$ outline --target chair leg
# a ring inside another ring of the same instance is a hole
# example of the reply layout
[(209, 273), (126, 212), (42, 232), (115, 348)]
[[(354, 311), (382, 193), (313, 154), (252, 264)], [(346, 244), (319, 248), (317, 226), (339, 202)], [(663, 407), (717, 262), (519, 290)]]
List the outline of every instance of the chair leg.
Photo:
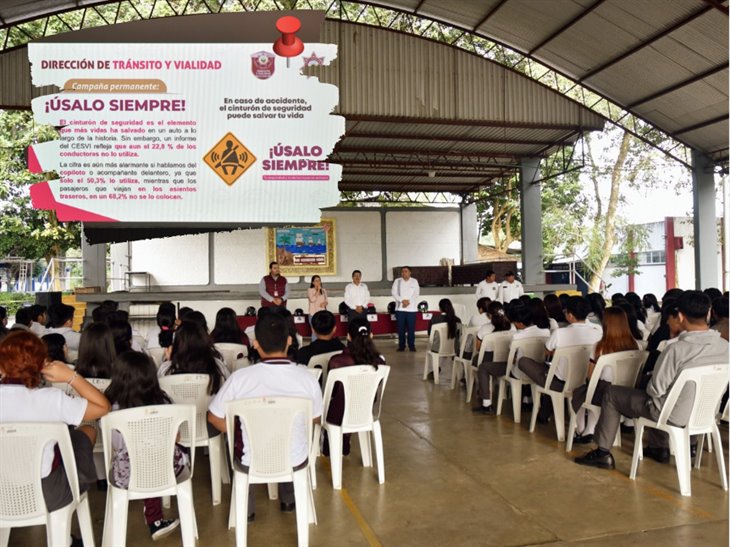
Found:
[(504, 399), (507, 386), (507, 383), (503, 376), (499, 378), (498, 384), (499, 390), (497, 402), (497, 408), (496, 415), (501, 415), (502, 411), (502, 407)]
[(429, 362), (430, 358), (430, 354), (428, 351), (425, 356), (423, 379), (424, 381), (427, 380), (428, 374)]
[(383, 484), (385, 480), (384, 461), (384, 454), (382, 437), (382, 433), (379, 421), (375, 421), (373, 424), (373, 438), (374, 442), (378, 473), (378, 480), (380, 484)]
[(268, 483), (267, 486), (268, 496), (270, 500), (277, 500), (278, 498), (278, 483)]
[(470, 403), (472, 398), (473, 392), (474, 387), (477, 381), (475, 370), (473, 368), (469, 363), (465, 363), (465, 368), (466, 390), (466, 403)]
[(110, 486), (108, 488), (111, 492), (111, 505), (113, 525), (112, 531), (113, 533), (110, 538), (110, 542), (104, 545), (119, 546), (126, 545), (127, 526), (128, 518), (128, 496), (126, 490)]
[(634, 448), (630, 473), (629, 478), (635, 481), (639, 460), (643, 458), (643, 435), (644, 425), (637, 421), (635, 424), (635, 433)]
[(164, 508), (169, 509), (171, 506), (171, 497), (169, 496), (163, 496), (162, 499), (162, 504)]
[(719, 429), (716, 424), (711, 432), (714, 442), (717, 463), (721, 478), (721, 484), (724, 490), (728, 491), (728, 480), (725, 467), (723, 451), (724, 451), (720, 435)]
[(222, 482), (221, 473), (221, 467), (222, 435), (218, 435), (208, 440), (211, 481), (212, 503), (214, 506), (221, 503), (221, 486)]
[(178, 484), (177, 492), (178, 510), (180, 518), (180, 523), (182, 538), (182, 543), (184, 547), (195, 547), (196, 529), (194, 504), (191, 479)]
[(529, 432), (534, 432), (536, 425), (537, 418), (540, 408), (540, 402), (541, 400), (540, 393), (536, 384), (532, 384), (531, 387), (531, 394), (533, 402), (533, 406), (530, 421)]
[(372, 458), (372, 454), (370, 438), (370, 432), (366, 431), (358, 432), (358, 437), (360, 448), (363, 467), (372, 467), (373, 463)]
[(566, 436), (566, 452), (570, 452), (573, 447), (573, 442), (577, 428), (576, 421), (577, 416), (572, 407), (569, 403), (568, 407), (569, 413), (569, 421), (568, 430)]
[(90, 512), (88, 496), (85, 492), (81, 497), (76, 509), (77, 518), (79, 523), (79, 527), (83, 543), (85, 547), (91, 547), (95, 546), (93, 528)]
[(236, 497), (235, 480), (233, 480), (231, 490), (231, 497), (230, 499), (229, 510), (228, 529), (235, 528), (236, 526)]
[(316, 466), (317, 459), (320, 453), (321, 425), (315, 424), (314, 426), (312, 443), (309, 460), (310, 480), (311, 486), (314, 491), (317, 487)]
[(111, 492), (113, 486), (109, 483), (106, 497), (105, 508), (105, 516), (103, 525), (102, 542), (102, 547), (110, 546), (113, 535), (113, 516)]
[(327, 428), (330, 451), (330, 464), (332, 477), (333, 489), (338, 490), (342, 489), (342, 431), (340, 427), (327, 425)]
[(450, 389), (453, 390), (455, 389), (457, 380), (457, 361), (454, 359), (452, 359), (451, 381)]
[(72, 512), (73, 505), (71, 504), (58, 510), (48, 513), (47, 518), (46, 525), (47, 543), (49, 547), (66, 547), (69, 541), (70, 535)]
[(233, 503), (235, 507), (236, 541), (236, 547), (246, 547), (247, 543), (248, 492), (249, 488), (248, 477), (245, 473), (234, 472), (235, 497)]
[(683, 430), (676, 430), (670, 429), (669, 434), (670, 444), (674, 446), (675, 461), (679, 483), (680, 491), (681, 495), (686, 496), (691, 496), (691, 473), (690, 446), (689, 435), (685, 434)]
[(552, 394), (551, 392), (550, 398), (551, 396), (557, 438), (558, 442), (564, 442), (565, 440), (564, 406), (565, 401), (561, 394)]
[[(700, 469), (704, 444), (705, 437), (707, 437), (708, 443), (708, 450), (712, 445), (712, 438), (710, 433), (699, 435), (694, 466), (696, 469)], [(712, 452), (709, 449), (708, 452)]]
[(6, 547), (8, 546), (11, 529), (12, 528), (0, 528), (0, 547)]
[(222, 442), (221, 457), (221, 480), (223, 484), (231, 484), (231, 475), (230, 466), (227, 455), (227, 451), (225, 441)]
[(293, 473), (293, 481), (296, 510), (297, 534), (299, 547), (308, 547), (309, 541), (309, 514), (308, 491), (309, 487), (308, 480), (308, 471), (304, 469)]
[(517, 381), (510, 381), (511, 391), (513, 411), (514, 423), (521, 423), (521, 390), (522, 386), (521, 382)]
[(433, 355), (431, 358), (431, 365), (433, 373), (434, 381), (434, 385), (439, 385), (440, 383), (439, 372), (440, 374), (440, 366), (441, 358), (437, 355)]

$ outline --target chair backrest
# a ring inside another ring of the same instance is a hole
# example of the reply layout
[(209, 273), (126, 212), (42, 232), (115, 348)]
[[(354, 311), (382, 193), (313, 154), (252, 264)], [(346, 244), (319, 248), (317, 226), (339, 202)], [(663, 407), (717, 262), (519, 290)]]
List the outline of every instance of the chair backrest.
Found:
[[(101, 427), (103, 438), (105, 462), (108, 474), (111, 467), (112, 451), (112, 430), (118, 431), (122, 436), (129, 455), (130, 476), (128, 490), (138, 492), (152, 492), (177, 486), (173, 462), (175, 442), (181, 425), (187, 421), (191, 436), (195, 436), (196, 410), (194, 405), (166, 404), (147, 406), (114, 411), (101, 418)], [(195, 451), (190, 451), (191, 466), (190, 471), (191, 478), (194, 466)]]
[(227, 368), (232, 372), (249, 365), (250, 363), (248, 359), (248, 347), (242, 344), (226, 343), (217, 343), (213, 345), (221, 355)]
[[(344, 390), (345, 407), (342, 425), (343, 430), (366, 428), (379, 418), (383, 395), (391, 367), (384, 365), (380, 365), (376, 368), (370, 365), (355, 365), (340, 368), (330, 371), (324, 391), (324, 409), (328, 409), (332, 395), (333, 388), (336, 382), (341, 382)], [(380, 386), (381, 393), (377, 411), (373, 413), (373, 405)]]
[(311, 373), (314, 378), (319, 382), (319, 380), (322, 374), (322, 369), (320, 368), (307, 368), (308, 372)]
[(74, 501), (79, 502), (79, 492), (77, 472), (67, 424), (61, 423), (39, 423), (35, 422), (15, 423), (7, 422), (0, 425), (0, 525), (44, 517), (47, 512), (41, 484), (41, 471), (44, 448), (48, 443), (57, 441), (63, 461), (72, 463), (64, 466)]
[(478, 331), (478, 327), (463, 327), (462, 332), (460, 338), (460, 345), (457, 356), (460, 358), (464, 358), (465, 354), (469, 352), (473, 353), (476, 341), (476, 335)]
[(552, 384), (552, 379), (560, 366), (563, 374), (564, 386), (562, 392), (568, 392), (585, 383), (590, 356), (593, 350), (594, 344), (585, 345), (565, 346), (556, 349), (552, 357), (552, 364), (546, 380), (545, 386), (548, 387)]
[(511, 373), (518, 378), (525, 378), (517, 367), (516, 358), (519, 350), (522, 357), (528, 357), (536, 361), (540, 362), (544, 360), (545, 352), (545, 343), (549, 337), (541, 336), (519, 339), (512, 339), (509, 346), (509, 351), (507, 359), (507, 366), (505, 378), (509, 377)]
[[(273, 482), (291, 475), (294, 465), (291, 457), (293, 432), (298, 420), (300, 428), (302, 418), (306, 429), (306, 454), (310, 453), (312, 434), (312, 423), (313, 403), (311, 399), (287, 397), (262, 397), (236, 400), (227, 402), (225, 407), (228, 438), (233, 439), (235, 435), (235, 418), (238, 416), (246, 432), (245, 447), (250, 457), (249, 474), (258, 478), (269, 479)], [(234, 459), (234, 442), (229, 442), (229, 452), (232, 462)]]
[(152, 358), (158, 369), (163, 360), (166, 348), (157, 347), (155, 348), (148, 348), (146, 351), (148, 355)]
[[(210, 377), (206, 374), (177, 374), (164, 376), (159, 379), (160, 387), (167, 393), (175, 404), (190, 404), (196, 407), (196, 441), (204, 441), (208, 439), (207, 426), (207, 412), (211, 396), (208, 392)], [(187, 445), (191, 442), (189, 429), (186, 422), (180, 429), (180, 443)]]
[(132, 336), (133, 341), (137, 343), (142, 350), (143, 351), (145, 351), (147, 346), (147, 342), (146, 338), (142, 336), (137, 334)]
[(316, 355), (310, 358), (309, 362), (307, 365), (309, 369), (321, 369), (322, 377), (324, 382), (326, 382), (328, 372), (328, 368), (329, 362), (331, 358), (342, 353), (341, 350)]
[(450, 356), (455, 354), (455, 345), (456, 337), (449, 339), (448, 336), (448, 323), (438, 323), (432, 326), (428, 345), (429, 351), (430, 351), (437, 336), (439, 341), (439, 348), (438, 352), (431, 352), (434, 353), (438, 353), (438, 355)]
[(636, 383), (639, 374), (649, 356), (649, 352), (641, 350), (629, 350), (601, 355), (596, 363), (589, 385), (586, 400), (590, 403), (597, 384), (604, 369), (609, 367), (612, 371), (612, 384), (627, 387), (633, 387)]
[(658, 425), (666, 425), (677, 401), (683, 390), (690, 384), (694, 384), (694, 396), (688, 424), (690, 434), (695, 430), (707, 430), (715, 424), (716, 417), (723, 394), (728, 387), (728, 364), (720, 364), (706, 365), (688, 368), (681, 371), (668, 394), (657, 421)]
[(502, 362), (507, 360), (509, 354), (510, 346), (514, 332), (508, 331), (500, 331), (498, 332), (493, 332), (485, 336), (482, 340), (478, 363), (481, 364), (488, 347), (491, 347), (493, 352), (492, 361), (495, 362)]

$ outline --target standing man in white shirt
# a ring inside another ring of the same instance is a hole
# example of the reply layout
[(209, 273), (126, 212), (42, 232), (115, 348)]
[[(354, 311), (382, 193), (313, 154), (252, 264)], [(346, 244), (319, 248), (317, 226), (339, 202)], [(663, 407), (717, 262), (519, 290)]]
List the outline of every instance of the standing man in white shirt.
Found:
[(344, 296), (344, 301), (348, 308), (348, 321), (352, 321), (355, 317), (365, 317), (370, 299), (370, 295), (369, 290), (366, 284), (361, 282), (362, 274), (360, 270), (354, 270), (352, 273), (352, 282), (346, 286)]
[(505, 273), (505, 278), (500, 285), (497, 299), (504, 304), (511, 302), (512, 300), (517, 299), (524, 294), (524, 291), (521, 283), (516, 280), (514, 271), (509, 271)]
[(485, 279), (477, 285), (476, 294), (477, 299), (484, 297), (486, 297), (493, 301), (497, 300), (500, 286), (496, 281), (496, 273), (490, 269), (485, 272)]
[(406, 331), (409, 350), (415, 352), (415, 331), (417, 307), (417, 299), (420, 294), (420, 286), (416, 279), (411, 277), (411, 268), (405, 265), (401, 270), (401, 277), (395, 280), (392, 287), (392, 295), (397, 304), (395, 313), (396, 317), (398, 332), (398, 351), (401, 352), (405, 350), (406, 338)]

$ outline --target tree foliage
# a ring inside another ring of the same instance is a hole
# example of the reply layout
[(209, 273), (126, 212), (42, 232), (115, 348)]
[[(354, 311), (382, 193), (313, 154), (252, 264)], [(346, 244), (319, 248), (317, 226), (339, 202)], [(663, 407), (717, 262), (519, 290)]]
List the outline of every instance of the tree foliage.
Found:
[(80, 223), (62, 223), (58, 221), (55, 212), (33, 209), (30, 200), (29, 188), (32, 184), (46, 179), (48, 174), (34, 175), (27, 170), (26, 150), (29, 145), (57, 138), (57, 132), (51, 127), (34, 125), (31, 112), (27, 111), (0, 111), (0, 234), (0, 256), (17, 256), (31, 259), (50, 258), (61, 255), (68, 249), (80, 246)]

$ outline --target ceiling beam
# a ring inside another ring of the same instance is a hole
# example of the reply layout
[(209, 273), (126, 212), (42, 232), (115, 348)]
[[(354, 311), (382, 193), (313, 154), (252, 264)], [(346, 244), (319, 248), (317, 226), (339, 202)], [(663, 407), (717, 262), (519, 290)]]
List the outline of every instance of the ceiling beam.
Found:
[(535, 52), (560, 35), (569, 28), (589, 14), (596, 8), (606, 1), (604, 0), (596, 0), (595, 2), (569, 21), (553, 32), (527, 52), (531, 57)]
[(558, 124), (519, 122), (513, 122), (497, 120), (468, 120), (437, 118), (409, 117), (402, 117), (378, 115), (350, 114), (339, 113), (345, 117), (347, 121), (356, 121), (399, 124), (421, 124), (455, 126), (474, 127), (490, 127), (547, 130), (563, 130), (569, 132), (574, 132), (584, 129), (589, 130), (602, 128), (583, 127), (583, 126), (572, 124)]
[(625, 109), (630, 110), (640, 105), (653, 100), (667, 94), (671, 93), (722, 71), (728, 69), (728, 62), (716, 66), (674, 84), (670, 86), (666, 87), (633, 102), (627, 105)]
[(505, 4), (507, 0), (501, 0), (496, 3), (478, 23), (474, 26), (472, 30), (475, 31), (485, 23)]
[(714, 0), (702, 0), (706, 3), (717, 9), (726, 15), (728, 15), (728, 7), (724, 5), (722, 1)]
[[(407, 171), (391, 170), (383, 171), (379, 170), (365, 169), (361, 170), (355, 169), (348, 169), (343, 172), (343, 177), (354, 175), (377, 176), (412, 176), (416, 177), (421, 176), (428, 176), (429, 169)], [(480, 178), (479, 174), (472, 172), (467, 172), (462, 174), (452, 171), (440, 172), (437, 176), (444, 178)]]
[(555, 144), (554, 140), (524, 139), (481, 138), (473, 137), (449, 136), (441, 136), (430, 134), (419, 135), (400, 133), (381, 133), (373, 132), (359, 131), (357, 132), (347, 132), (344, 138), (369, 138), (391, 140), (405, 140), (459, 142), (472, 143), (495, 144), (529, 145), (542, 146)]
[(704, 6), (688, 16), (663, 29), (635, 45), (628, 50), (612, 58), (598, 66), (590, 70), (577, 80), (579, 84), (621, 61), (627, 58), (680, 28), (713, 9), (712, 6)]
[(336, 145), (334, 152), (342, 154), (386, 154), (390, 156), (396, 156), (407, 155), (453, 157), (497, 158), (502, 158), (533, 157), (538, 154), (523, 154), (507, 152), (503, 153), (454, 151), (448, 150), (412, 149), (384, 148), (357, 147), (344, 145)]
[(703, 121), (687, 127), (678, 130), (673, 132), (672, 135), (676, 135), (686, 133), (725, 121), (726, 123), (728, 120), (728, 114), (724, 114), (715, 118)]
[(367, 166), (376, 168), (380, 165), (431, 170), (442, 168), (443, 169), (450, 169), (455, 171), (461, 169), (461, 172), (473, 171), (475, 173), (483, 173), (498, 168), (519, 169), (519, 164), (494, 163), (492, 164), (465, 164), (461, 163), (432, 161), (410, 162), (401, 160), (369, 159), (349, 159), (331, 158), (329, 162), (341, 165), (345, 168), (350, 165), (355, 166)]

